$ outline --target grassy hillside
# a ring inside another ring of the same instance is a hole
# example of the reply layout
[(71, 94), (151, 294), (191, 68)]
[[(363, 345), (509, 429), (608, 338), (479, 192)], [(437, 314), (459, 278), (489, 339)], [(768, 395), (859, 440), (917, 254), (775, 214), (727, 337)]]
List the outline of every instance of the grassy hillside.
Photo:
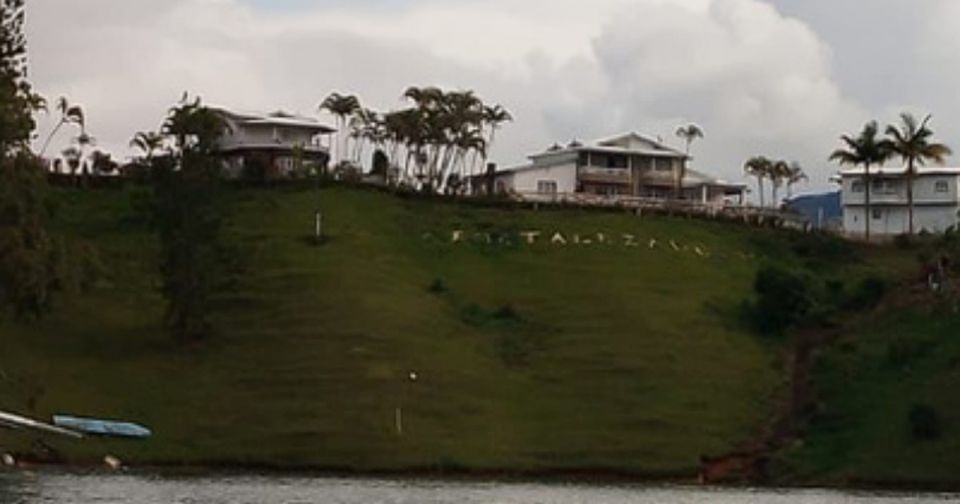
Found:
[[(779, 463), (782, 477), (793, 480), (834, 484), (867, 483), (956, 486), (960, 482), (955, 469), (960, 466), (960, 357), (960, 316), (932, 309), (932, 302), (927, 306), (887, 312), (867, 322), (827, 350), (818, 363), (815, 378), (822, 402), (808, 438), (804, 444), (787, 453)], [(929, 438), (915, 435), (909, 415), (917, 407), (933, 409), (939, 434)]]
[[(401, 199), (371, 192), (334, 188), (320, 193), (330, 239), (322, 248), (309, 244), (317, 192), (288, 190), (237, 192), (237, 212), (228, 234), (240, 254), (244, 272), (217, 303), (217, 335), (206, 343), (183, 348), (172, 343), (159, 326), (164, 304), (157, 291), (156, 242), (137, 214), (129, 192), (61, 192), (57, 225), (98, 245), (108, 275), (90, 293), (66, 300), (55, 315), (37, 323), (0, 325), (0, 407), (31, 413), (29, 395), (37, 397), (32, 412), (40, 417), (59, 412), (143, 421), (157, 432), (155, 438), (145, 443), (88, 442), (56, 445), (80, 456), (113, 453), (132, 461), (160, 463), (239, 463), (373, 469), (422, 467), (531, 469), (605, 468), (652, 473), (692, 472), (700, 455), (723, 453), (752, 434), (769, 413), (771, 399), (781, 387), (780, 344), (753, 336), (738, 320), (738, 306), (749, 295), (756, 270), (767, 261), (805, 270), (818, 279), (850, 282), (888, 264), (884, 253), (824, 260), (821, 251), (778, 232), (686, 219), (569, 211), (533, 212), (475, 208)], [(404, 435), (394, 432), (396, 407), (403, 406)], [(530, 245), (516, 233), (537, 230), (545, 234)], [(26, 440), (0, 431), (0, 446)], [(452, 243), (455, 230), (464, 230), (463, 242)], [(557, 231), (568, 244), (550, 243)]]

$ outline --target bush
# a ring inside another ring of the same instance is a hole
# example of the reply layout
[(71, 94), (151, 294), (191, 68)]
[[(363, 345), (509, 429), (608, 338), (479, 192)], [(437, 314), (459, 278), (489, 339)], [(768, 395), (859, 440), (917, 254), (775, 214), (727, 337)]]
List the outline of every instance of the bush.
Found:
[(893, 242), (896, 247), (902, 250), (908, 250), (914, 247), (915, 243), (914, 239), (911, 235), (907, 234), (900, 234), (895, 236)]
[(754, 286), (757, 297), (756, 302), (749, 311), (750, 318), (760, 332), (770, 335), (781, 335), (788, 329), (806, 318), (813, 306), (810, 296), (809, 283), (807, 279), (778, 267), (768, 266), (763, 268), (758, 272)]
[(445, 293), (449, 290), (445, 283), (442, 279), (438, 278), (432, 282), (428, 288), (428, 292), (435, 294), (441, 294)]
[(887, 363), (898, 368), (902, 368), (923, 357), (934, 347), (929, 342), (914, 338), (900, 337), (890, 343), (887, 348), (886, 357)]
[(861, 281), (856, 290), (849, 301), (848, 306), (853, 309), (862, 310), (872, 309), (879, 305), (885, 296), (888, 290), (888, 284), (883, 278), (872, 276)]
[(941, 437), (942, 433), (942, 425), (939, 415), (935, 409), (929, 405), (917, 404), (911, 408), (909, 415), (909, 420), (913, 437), (916, 441), (928, 441), (935, 440)]

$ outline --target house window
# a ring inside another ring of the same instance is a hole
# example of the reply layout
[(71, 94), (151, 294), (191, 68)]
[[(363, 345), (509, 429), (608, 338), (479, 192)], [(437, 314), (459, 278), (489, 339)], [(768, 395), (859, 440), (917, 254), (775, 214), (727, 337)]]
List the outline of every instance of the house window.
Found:
[(853, 181), (851, 187), (851, 191), (854, 193), (862, 193), (864, 192), (865, 184), (861, 181)]
[(880, 220), (883, 218), (883, 214), (881, 209), (873, 209), (872, 212), (872, 216), (874, 220)]
[(935, 187), (935, 193), (949, 193), (950, 190), (948, 181), (941, 180), (936, 182)]
[(558, 190), (557, 181), (538, 181), (537, 185), (537, 189), (538, 193), (543, 194), (548, 194), (553, 195), (557, 194)]

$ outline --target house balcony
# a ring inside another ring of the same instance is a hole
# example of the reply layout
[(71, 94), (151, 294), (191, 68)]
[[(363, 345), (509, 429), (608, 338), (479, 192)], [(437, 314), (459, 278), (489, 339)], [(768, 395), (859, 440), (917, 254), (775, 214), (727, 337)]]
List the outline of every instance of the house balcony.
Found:
[[(872, 192), (870, 193), (871, 205), (880, 206), (905, 206), (909, 203), (906, 189), (897, 190)], [(914, 205), (938, 205), (957, 204), (958, 200), (956, 196), (948, 193), (940, 194), (933, 194), (914, 190)], [(848, 206), (864, 206), (866, 203), (866, 198), (864, 192), (853, 193), (845, 192), (843, 203)]]
[(606, 168), (590, 166), (584, 166), (579, 168), (578, 173), (579, 182), (588, 183), (613, 184), (624, 184), (628, 185), (632, 183), (631, 171), (627, 168)]

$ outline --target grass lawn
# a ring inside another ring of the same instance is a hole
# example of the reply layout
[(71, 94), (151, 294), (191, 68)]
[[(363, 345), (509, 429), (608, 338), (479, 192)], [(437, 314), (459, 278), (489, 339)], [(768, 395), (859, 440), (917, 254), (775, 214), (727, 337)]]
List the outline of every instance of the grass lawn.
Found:
[[(368, 191), (331, 187), (320, 194), (330, 241), (320, 248), (310, 244), (317, 192), (287, 189), (237, 191), (236, 214), (227, 232), (241, 257), (244, 273), (217, 301), (215, 338), (186, 348), (172, 343), (160, 325), (164, 304), (157, 291), (156, 241), (136, 213), (130, 191), (60, 192), (57, 225), (96, 244), (108, 272), (92, 292), (65, 300), (54, 315), (37, 323), (0, 325), (0, 407), (44, 417), (57, 412), (136, 420), (153, 428), (157, 436), (145, 443), (54, 442), (72, 456), (87, 457), (112, 453), (132, 462), (205, 464), (216, 463), (361, 469), (435, 468), (536, 470), (611, 469), (656, 474), (692, 473), (701, 454), (721, 454), (751, 435), (770, 412), (770, 402), (782, 383), (780, 344), (759, 339), (738, 322), (738, 306), (750, 295), (755, 272), (765, 262), (783, 263), (822, 279), (849, 281), (896, 263), (896, 255), (867, 250), (858, 261), (819, 260), (784, 233), (716, 222), (578, 211), (509, 211), (403, 199)], [(0, 431), (0, 446), (27, 442), (23, 437)], [(395, 432), (395, 409), (403, 408), (403, 436)], [(534, 245), (517, 234), (526, 231), (543, 232)], [(567, 245), (550, 242), (559, 231)], [(456, 230), (463, 230), (462, 242), (452, 243)]]

